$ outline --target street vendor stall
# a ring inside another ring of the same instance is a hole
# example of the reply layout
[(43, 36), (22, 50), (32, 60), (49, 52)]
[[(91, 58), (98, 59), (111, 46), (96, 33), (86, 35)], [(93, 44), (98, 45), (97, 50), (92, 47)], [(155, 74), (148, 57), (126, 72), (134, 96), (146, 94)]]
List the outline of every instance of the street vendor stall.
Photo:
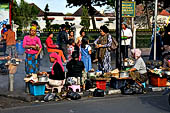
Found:
[(39, 74), (30, 74), (28, 75), (24, 78), (25, 82), (29, 84), (29, 90), (31, 95), (37, 96), (41, 95), (45, 95), (45, 84), (48, 83), (48, 79), (47, 75), (42, 73), (37, 73)]

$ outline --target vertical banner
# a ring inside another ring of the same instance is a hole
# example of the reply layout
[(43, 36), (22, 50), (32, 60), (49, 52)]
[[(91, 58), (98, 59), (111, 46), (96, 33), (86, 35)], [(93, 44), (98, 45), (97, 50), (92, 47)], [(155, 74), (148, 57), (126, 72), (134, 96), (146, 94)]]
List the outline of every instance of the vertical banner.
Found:
[(3, 24), (9, 24), (10, 19), (9, 18), (9, 3), (1, 3), (0, 6), (0, 31), (2, 28)]
[(122, 1), (122, 17), (135, 17), (135, 16), (136, 2), (132, 2)]

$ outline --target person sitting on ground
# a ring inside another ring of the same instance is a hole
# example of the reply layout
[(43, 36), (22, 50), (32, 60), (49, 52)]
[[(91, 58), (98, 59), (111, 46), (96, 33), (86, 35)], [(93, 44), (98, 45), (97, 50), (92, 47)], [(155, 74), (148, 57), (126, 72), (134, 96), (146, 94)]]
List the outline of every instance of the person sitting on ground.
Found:
[(71, 56), (74, 50), (74, 48), (75, 44), (73, 39), (69, 39), (68, 41), (68, 45), (69, 43), (67, 50), (68, 48), (68, 53), (67, 51), (68, 55), (67, 57), (68, 59), (69, 62), (72, 58), (72, 56)]
[(46, 40), (47, 51), (50, 52), (54, 52), (58, 53), (58, 55), (62, 57), (63, 61), (66, 62), (66, 59), (64, 55), (62, 50), (56, 49), (60, 47), (59, 46), (55, 44), (54, 44), (52, 39), (53, 37), (53, 33), (50, 32), (48, 38)]
[(62, 64), (61, 57), (56, 53), (54, 52), (49, 55), (50, 59), (50, 62), (54, 64), (53, 65), (51, 71), (52, 72), (48, 72), (49, 80), (49, 85), (52, 86), (56, 87), (59, 86), (63, 85), (64, 83), (63, 84), (65, 77), (64, 68)]
[[(79, 56), (78, 52), (74, 51), (72, 54), (72, 60), (67, 63), (66, 67), (68, 71), (67, 74), (67, 82), (71, 84), (81, 84), (82, 85), (83, 84), (80, 80), (82, 76), (82, 72), (84, 69), (85, 68), (83, 62), (81, 61), (79, 61)], [(74, 82), (75, 83), (70, 83), (70, 81)]]
[(141, 56), (141, 50), (139, 49), (132, 49), (131, 51), (132, 57), (136, 60), (134, 65), (131, 69), (127, 70), (130, 72), (130, 75), (134, 81), (135, 80), (140, 86), (141, 84), (139, 83), (142, 83), (146, 81), (148, 77), (147, 76), (147, 72), (145, 63)]

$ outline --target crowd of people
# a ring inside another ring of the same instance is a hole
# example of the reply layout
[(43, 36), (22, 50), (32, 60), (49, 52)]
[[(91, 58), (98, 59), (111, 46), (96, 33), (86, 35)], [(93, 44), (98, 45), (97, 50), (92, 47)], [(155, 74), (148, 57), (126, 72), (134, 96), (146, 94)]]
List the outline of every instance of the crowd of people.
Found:
[[(112, 35), (109, 33), (109, 29), (104, 25), (100, 27), (100, 34), (98, 38), (94, 41), (95, 49), (95, 59), (92, 61), (91, 56), (92, 52), (92, 48), (90, 44), (89, 45), (89, 40), (84, 30), (85, 29), (81, 29), (79, 37), (75, 37), (73, 30), (68, 32), (66, 25), (63, 24), (57, 38), (56, 43), (53, 42), (54, 34), (53, 32), (49, 32), (49, 34), (45, 42), (47, 51), (50, 59), (50, 61), (53, 65), (51, 70), (52, 71), (48, 73), (50, 82), (48, 84), (56, 86), (63, 84), (63, 80), (66, 79), (68, 83), (72, 84), (74, 82), (78, 84), (84, 84), (85, 77), (83, 79), (82, 72), (86, 72), (86, 73), (93, 70), (92, 62), (99, 62), (98, 63), (98, 70), (106, 73), (112, 70), (111, 61), (111, 52), (108, 48), (112, 45), (113, 41)], [(42, 44), (40, 38), (40, 33), (38, 29), (38, 23), (35, 21), (33, 21), (30, 28), (29, 35), (26, 35), (23, 40), (23, 47), (25, 50), (26, 57), (25, 60), (25, 70), (26, 74), (37, 73), (40, 71), (40, 54), (42, 50)], [(130, 72), (130, 76), (135, 80), (145, 81), (142, 79), (146, 79), (146, 66), (141, 56), (141, 51), (138, 49), (131, 49), (132, 56), (135, 60), (135, 66), (128, 70)], [(2, 28), (1, 34), (2, 38), (0, 39), (6, 41), (6, 53), (9, 57), (13, 57), (17, 58), (18, 56), (16, 50), (16, 46), (15, 33), (11, 29), (11, 25), (3, 25), (3, 30)], [(156, 43), (159, 44), (158, 48), (165, 52), (161, 52), (161, 57), (157, 56), (158, 60), (160, 60), (160, 58), (164, 58), (164, 65), (169, 66), (167, 62), (169, 61), (169, 47), (168, 38), (170, 34), (170, 23), (165, 31), (164, 39), (163, 37), (162, 39), (158, 28), (157, 36), (160, 40)], [(128, 50), (131, 45), (132, 31), (128, 28), (126, 23), (122, 23), (122, 29), (121, 36), (122, 34), (121, 51), (124, 61), (124, 59), (129, 57)], [(66, 77), (64, 73), (65, 70), (63, 65), (66, 65), (67, 71)], [(152, 57), (153, 50), (151, 50), (151, 54), (150, 59), (154, 58)], [(26, 88), (28, 92), (28, 84), (26, 84)]]

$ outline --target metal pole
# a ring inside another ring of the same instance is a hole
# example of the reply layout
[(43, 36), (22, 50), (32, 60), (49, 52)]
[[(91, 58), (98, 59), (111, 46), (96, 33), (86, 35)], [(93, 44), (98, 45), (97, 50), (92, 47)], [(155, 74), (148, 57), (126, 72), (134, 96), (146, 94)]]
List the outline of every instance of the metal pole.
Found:
[(155, 17), (154, 21), (155, 19), (154, 26), (154, 60), (156, 60), (156, 35), (157, 29), (156, 31), (157, 27), (157, 8), (158, 0), (155, 0)]
[[(134, 17), (132, 17), (132, 26), (133, 38), (132, 37), (133, 41), (132, 39), (133, 43), (133, 48), (136, 48), (136, 30), (134, 24)], [(134, 2), (134, 0), (131, 1)]]
[(117, 49), (116, 50), (116, 68), (121, 69), (121, 59), (122, 61), (121, 56), (121, 49), (120, 51), (121, 44), (121, 27), (122, 13), (122, 0), (116, 0), (116, 40), (117, 40), (119, 44)]

